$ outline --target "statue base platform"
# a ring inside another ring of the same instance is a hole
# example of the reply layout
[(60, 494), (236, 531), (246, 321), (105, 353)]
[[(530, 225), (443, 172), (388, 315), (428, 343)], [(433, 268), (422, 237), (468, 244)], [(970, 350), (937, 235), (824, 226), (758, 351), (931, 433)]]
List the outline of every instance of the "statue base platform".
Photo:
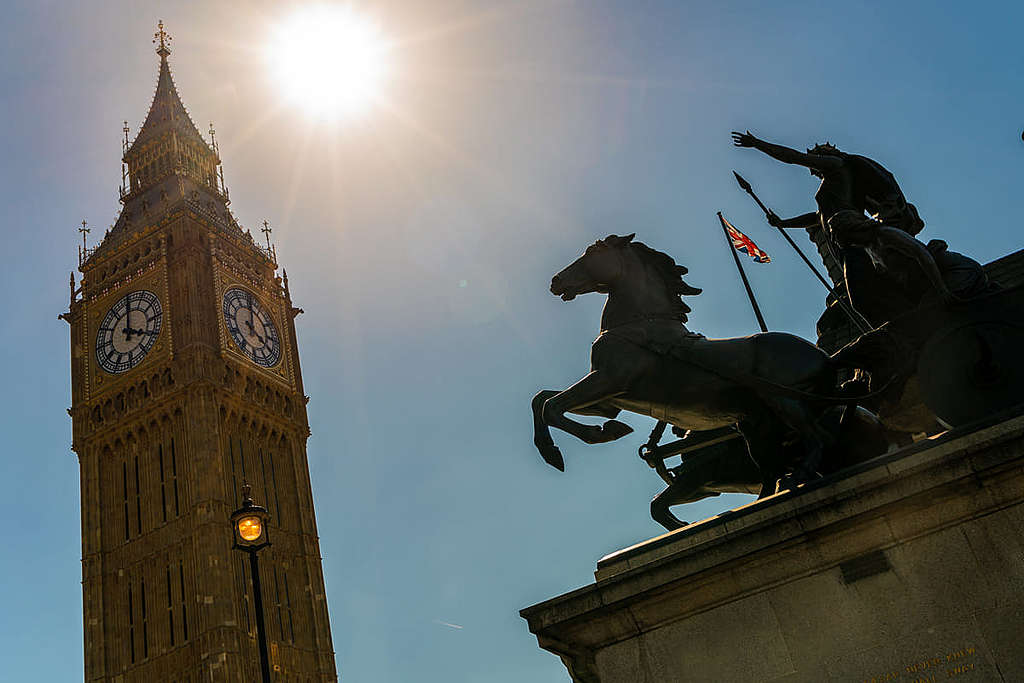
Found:
[(839, 478), (817, 481), (796, 495), (784, 492), (609, 555), (598, 562), (595, 583), (520, 611), (542, 647), (560, 656), (576, 683), (662, 683), (676, 681), (848, 681), (853, 682), (1024, 681), (1024, 415), (948, 432), (860, 465)]

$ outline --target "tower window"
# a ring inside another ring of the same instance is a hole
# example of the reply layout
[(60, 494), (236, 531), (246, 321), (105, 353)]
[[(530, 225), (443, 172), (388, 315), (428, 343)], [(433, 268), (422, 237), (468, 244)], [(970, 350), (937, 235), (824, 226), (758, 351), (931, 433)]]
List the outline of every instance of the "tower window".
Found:
[(176, 517), (180, 515), (180, 499), (178, 485), (175, 444), (173, 436), (170, 440), (168, 452), (169, 458), (165, 459), (163, 445), (162, 443), (158, 445), (158, 464), (160, 480), (162, 518), (165, 523), (169, 516)]
[(294, 631), (293, 614), (290, 599), (290, 591), (286, 571), (283, 569), (281, 570), (284, 589), (284, 594), (288, 628), (290, 642), (294, 642)]
[(143, 647), (143, 659), (148, 658), (148, 622), (145, 580), (142, 578), (140, 582), (140, 594), (141, 616), (141, 620)]
[(237, 475), (235, 463), (234, 446), (233, 439), (229, 436), (228, 440), (229, 450), (229, 457), (231, 469), (233, 489), (233, 493), (232, 502), (238, 502), (238, 488)]
[(188, 632), (187, 609), (186, 604), (183, 565), (183, 561), (179, 561), (179, 582), (181, 606), (182, 640), (187, 641), (189, 637)]
[[(279, 494), (276, 479), (276, 472), (274, 463), (274, 459), (272, 451), (268, 451), (270, 465), (271, 481), (271, 487), (275, 503), (275, 507), (277, 516), (277, 523), (278, 527), (283, 527), (283, 518), (280, 505)], [(268, 502), (269, 500), (269, 492), (268, 494)]]
[(167, 500), (164, 461), (163, 446), (162, 443), (158, 445), (158, 463), (160, 480), (161, 500), (162, 518), (163, 522), (167, 522)]
[(127, 603), (128, 611), (129, 649), (130, 663), (135, 663), (136, 659), (135, 646), (135, 628), (133, 602), (133, 594), (131, 582), (130, 581), (128, 586)]
[(275, 562), (273, 576), (274, 576), (275, 598), (278, 625), (279, 629), (279, 639), (284, 642), (285, 636), (284, 637), (283, 605), (281, 595), (279, 575), (279, 570)]
[(263, 451), (261, 447), (258, 451), (259, 455), (262, 478), (263, 482), (264, 498), (266, 501), (268, 508), (270, 507), (270, 490), (268, 484), (267, 472), (266, 467), (266, 463)]
[(122, 480), (123, 500), (124, 522), (124, 537), (126, 541), (130, 539), (129, 504), (128, 493), (128, 482), (127, 463), (126, 461), (122, 463)]
[(141, 524), (141, 496), (140, 487), (139, 464), (138, 456), (136, 455), (134, 459), (135, 500), (137, 528), (137, 533), (141, 535), (142, 531)]
[(274, 564), (274, 576), (275, 598), (279, 631), (279, 639), (283, 641), (294, 642), (294, 632), (289, 590), (286, 571)]
[(168, 616), (169, 636), (169, 643), (172, 648), (175, 644), (175, 635), (174, 612), (172, 587), (171, 574), (171, 569), (169, 565), (166, 569), (167, 612)]
[(254, 635), (253, 627), (251, 621), (249, 603), (250, 597), (248, 588), (251, 584), (246, 569), (246, 563), (245, 558), (240, 556), (239, 563), (241, 570), (239, 575), (241, 583), (242, 607), (245, 623), (246, 631), (250, 636)]
[(180, 512), (178, 483), (176, 461), (175, 442), (173, 436), (170, 441), (171, 461), (171, 474), (173, 489), (174, 511), (175, 517), (179, 516)]

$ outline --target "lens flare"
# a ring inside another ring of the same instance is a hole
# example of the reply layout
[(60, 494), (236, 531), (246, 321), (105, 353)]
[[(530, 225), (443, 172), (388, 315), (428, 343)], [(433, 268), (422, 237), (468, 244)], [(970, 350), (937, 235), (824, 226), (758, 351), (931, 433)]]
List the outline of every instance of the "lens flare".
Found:
[(390, 46), (377, 24), (345, 7), (331, 6), (314, 6), (297, 12), (286, 19), (273, 35), (267, 50), (267, 57), (274, 75), (290, 102), (318, 119), (334, 119), (366, 114), (379, 99), (388, 76)]

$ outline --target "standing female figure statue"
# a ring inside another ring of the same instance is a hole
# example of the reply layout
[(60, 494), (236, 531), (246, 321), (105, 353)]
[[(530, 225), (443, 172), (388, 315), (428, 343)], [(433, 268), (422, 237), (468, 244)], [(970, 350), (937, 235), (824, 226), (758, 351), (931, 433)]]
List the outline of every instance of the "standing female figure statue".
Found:
[[(821, 251), (827, 265), (841, 266), (842, 276), (833, 275), (833, 279), (844, 282), (851, 304), (875, 326), (917, 305), (921, 291), (907, 291), (907, 279), (920, 280), (946, 300), (952, 298), (930, 251), (914, 237), (925, 227), (914, 205), (907, 202), (894, 176), (880, 164), (866, 157), (843, 152), (829, 143), (822, 143), (804, 152), (758, 139), (748, 131), (731, 133), (736, 146), (754, 148), (782, 162), (804, 166), (822, 181), (814, 197), (819, 210), (788, 219), (769, 213), (768, 222), (777, 228), (806, 228), (812, 236), (820, 231), (825, 247)], [(904, 272), (916, 266), (921, 270), (913, 273)]]

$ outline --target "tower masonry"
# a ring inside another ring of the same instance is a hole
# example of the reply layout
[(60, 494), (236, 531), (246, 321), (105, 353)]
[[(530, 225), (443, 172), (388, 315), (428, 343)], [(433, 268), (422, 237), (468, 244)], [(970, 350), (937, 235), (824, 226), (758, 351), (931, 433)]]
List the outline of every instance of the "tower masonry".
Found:
[(286, 275), (278, 277), (276, 251), (257, 244), (231, 213), (216, 143), (201, 136), (181, 101), (171, 76), (169, 37), (161, 26), (155, 38), (160, 71), (150, 110), (133, 141), (125, 128), (120, 215), (96, 247), (82, 249), (78, 287), (72, 275), (70, 308), (63, 316), (71, 330), (73, 448), (80, 463), (85, 681), (198, 683), (211, 681), (249, 683), (259, 678), (251, 577), (243, 554), (233, 550), (229, 515), (240, 503), (243, 483), (268, 510), (270, 547), (261, 553), (263, 599), (274, 680), (308, 683), (337, 680), (306, 451), (309, 430), (293, 319), (301, 311), (292, 304)]

